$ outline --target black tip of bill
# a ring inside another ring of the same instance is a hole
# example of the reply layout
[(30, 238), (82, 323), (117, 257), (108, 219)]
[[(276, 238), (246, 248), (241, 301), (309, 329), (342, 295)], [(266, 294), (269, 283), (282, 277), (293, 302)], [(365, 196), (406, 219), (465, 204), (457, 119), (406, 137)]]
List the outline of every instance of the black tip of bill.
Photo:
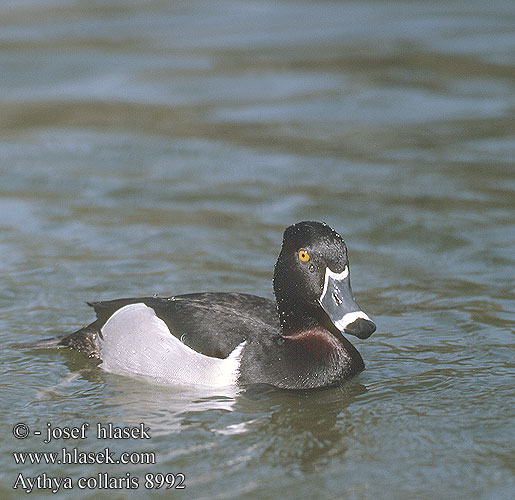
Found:
[(344, 332), (355, 336), (361, 339), (366, 339), (372, 335), (376, 329), (375, 323), (368, 319), (363, 318), (359, 318), (354, 321), (345, 327)]

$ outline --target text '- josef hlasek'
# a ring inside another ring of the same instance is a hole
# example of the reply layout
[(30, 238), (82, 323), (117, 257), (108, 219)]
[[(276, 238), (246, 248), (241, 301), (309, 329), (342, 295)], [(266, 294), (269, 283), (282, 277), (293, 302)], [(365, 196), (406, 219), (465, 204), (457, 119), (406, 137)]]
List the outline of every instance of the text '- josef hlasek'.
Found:
[[(70, 476), (55, 476), (46, 471), (40, 474), (34, 474), (33, 466), (102, 464), (107, 465), (155, 465), (157, 461), (155, 451), (115, 451), (106, 446), (101, 451), (84, 451), (75, 446), (62, 448), (58, 451), (16, 451), (12, 453), (15, 463), (20, 466), (30, 466), (31, 474), (18, 473), (12, 487), (30, 493), (39, 490), (51, 491), (56, 494), (59, 490), (80, 489), (138, 489), (141, 485), (148, 489), (182, 489), (186, 487), (184, 473), (160, 472), (149, 472), (144, 474), (142, 482), (137, 473), (129, 472), (114, 474), (110, 468), (108, 472), (101, 472), (91, 476), (82, 475), (76, 479)], [(24, 440), (33, 436), (42, 436), (44, 445), (71, 440), (85, 440), (90, 437), (114, 443), (126, 440), (151, 440), (150, 428), (143, 423), (136, 426), (118, 426), (111, 423), (101, 423), (91, 426), (87, 421), (78, 426), (54, 426), (48, 422), (44, 431), (37, 429), (32, 431), (26, 423), (15, 424), (12, 431), (14, 437), (19, 440)]]

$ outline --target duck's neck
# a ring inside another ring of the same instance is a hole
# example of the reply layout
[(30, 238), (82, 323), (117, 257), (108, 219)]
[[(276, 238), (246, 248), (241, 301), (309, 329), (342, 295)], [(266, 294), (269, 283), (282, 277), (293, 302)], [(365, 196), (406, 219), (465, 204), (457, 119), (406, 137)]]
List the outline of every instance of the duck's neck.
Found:
[(282, 336), (286, 337), (295, 336), (305, 331), (319, 330), (321, 327), (318, 317), (318, 313), (315, 307), (304, 305), (300, 306), (293, 304), (288, 304), (284, 302), (278, 304), (278, 310)]
[[(287, 304), (283, 301), (282, 303), (278, 303), (281, 331), (281, 335), (285, 338), (298, 341), (299, 346), (306, 345), (312, 354), (316, 352), (323, 352), (326, 348), (331, 351), (335, 348), (338, 350), (344, 349), (351, 360), (352, 370), (356, 373), (364, 369), (364, 363), (358, 351), (332, 323), (324, 312), (321, 307), (311, 306), (305, 304), (301, 307), (297, 307), (293, 304)], [(326, 347), (324, 349), (320, 348), (314, 349), (315, 344)], [(324, 341), (319, 342), (320, 338)]]

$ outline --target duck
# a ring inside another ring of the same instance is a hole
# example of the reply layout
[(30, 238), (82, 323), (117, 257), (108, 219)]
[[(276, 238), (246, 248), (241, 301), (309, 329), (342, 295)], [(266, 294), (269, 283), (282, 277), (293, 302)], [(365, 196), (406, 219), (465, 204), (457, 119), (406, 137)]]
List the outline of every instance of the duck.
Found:
[(351, 288), (347, 247), (342, 237), (325, 222), (301, 221), (286, 228), (273, 274), (273, 290), (276, 301), (250, 294), (229, 292), (201, 292), (162, 297), (157, 296), (119, 299), (88, 303), (96, 312), (96, 320), (84, 327), (57, 340), (54, 347), (73, 349), (98, 362), (99, 366), (107, 372), (148, 377), (170, 383), (216, 387), (262, 384), (282, 389), (299, 390), (315, 389), (339, 385), (362, 371), (365, 363), (358, 351), (343, 334), (349, 334), (365, 340), (376, 330), (376, 325), (358, 306)]

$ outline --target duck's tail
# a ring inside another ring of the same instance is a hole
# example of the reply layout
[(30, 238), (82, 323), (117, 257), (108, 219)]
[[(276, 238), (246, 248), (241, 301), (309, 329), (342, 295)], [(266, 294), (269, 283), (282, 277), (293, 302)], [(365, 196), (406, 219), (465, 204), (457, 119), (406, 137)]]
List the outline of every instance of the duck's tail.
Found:
[(62, 343), (62, 337), (56, 337), (54, 338), (45, 339), (40, 341), (27, 343), (20, 343), (11, 345), (11, 347), (23, 350), (46, 349), (56, 349), (66, 347)]
[(67, 347), (72, 348), (82, 353), (88, 357), (99, 358), (100, 354), (98, 343), (98, 339), (99, 331), (98, 326), (98, 321), (80, 329), (73, 333), (63, 337), (57, 337), (41, 340), (36, 342), (15, 344), (12, 347), (24, 350), (55, 349), (59, 349)]

